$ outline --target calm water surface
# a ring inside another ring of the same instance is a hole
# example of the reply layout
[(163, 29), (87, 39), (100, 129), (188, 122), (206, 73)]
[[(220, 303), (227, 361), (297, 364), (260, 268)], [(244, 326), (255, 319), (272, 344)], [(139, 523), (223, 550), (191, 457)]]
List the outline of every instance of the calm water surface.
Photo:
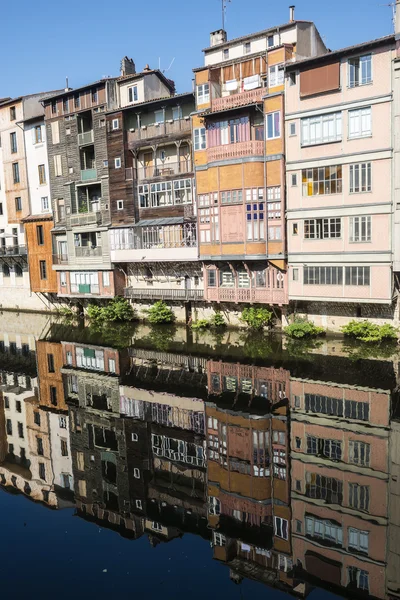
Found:
[(98, 329), (48, 321), (45, 317), (7, 314), (0, 315), (0, 527), (2, 539), (0, 569), (1, 594), (5, 598), (115, 598), (119, 597), (180, 599), (191, 598), (285, 599), (290, 596), (326, 600), (337, 597), (394, 599), (400, 597), (400, 518), (397, 511), (400, 476), (400, 431), (398, 397), (398, 358), (391, 347), (376, 352), (359, 346), (347, 347), (339, 340), (327, 340), (308, 348), (273, 337), (246, 335), (236, 332), (193, 334), (185, 328), (109, 327)]

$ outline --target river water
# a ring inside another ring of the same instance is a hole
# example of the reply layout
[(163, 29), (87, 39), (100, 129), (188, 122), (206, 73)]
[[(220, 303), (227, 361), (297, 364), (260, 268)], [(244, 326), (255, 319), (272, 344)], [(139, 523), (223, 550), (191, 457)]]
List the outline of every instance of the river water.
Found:
[(51, 320), (43, 315), (4, 313), (0, 317), (0, 518), (1, 543), (0, 580), (2, 597), (7, 598), (129, 598), (199, 599), (208, 598), (305, 598), (327, 600), (334, 597), (391, 599), (400, 597), (400, 422), (398, 387), (398, 357), (394, 347), (372, 349), (333, 338), (309, 345), (290, 343), (278, 336), (246, 335), (237, 331), (195, 333), (180, 327), (112, 326), (97, 328)]

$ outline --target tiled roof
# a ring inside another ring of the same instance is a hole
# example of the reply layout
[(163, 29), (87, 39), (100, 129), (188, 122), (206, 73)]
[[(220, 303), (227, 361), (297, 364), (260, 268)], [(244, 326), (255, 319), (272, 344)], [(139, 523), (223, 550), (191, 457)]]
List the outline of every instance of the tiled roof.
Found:
[(30, 215), (21, 220), (24, 223), (28, 222), (41, 221), (52, 221), (54, 216), (50, 213), (45, 213), (47, 214)]

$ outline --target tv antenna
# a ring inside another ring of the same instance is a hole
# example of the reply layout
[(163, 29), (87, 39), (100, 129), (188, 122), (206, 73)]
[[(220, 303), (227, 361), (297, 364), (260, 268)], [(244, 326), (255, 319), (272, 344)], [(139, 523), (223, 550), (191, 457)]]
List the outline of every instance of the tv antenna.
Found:
[(165, 69), (161, 69), (161, 57), (159, 57), (159, 72), (160, 70), (163, 74), (169, 71), (171, 68), (175, 60), (175, 58), (174, 56), (169, 66)]
[(396, 2), (391, 2), (393, 3), (384, 4), (382, 4), (379, 6), (388, 7), (392, 9), (392, 15), (393, 31), (395, 31), (396, 13)]
[(225, 30), (225, 21), (227, 5), (228, 1), (230, 4), (231, 0), (221, 0), (222, 8), (222, 29)]

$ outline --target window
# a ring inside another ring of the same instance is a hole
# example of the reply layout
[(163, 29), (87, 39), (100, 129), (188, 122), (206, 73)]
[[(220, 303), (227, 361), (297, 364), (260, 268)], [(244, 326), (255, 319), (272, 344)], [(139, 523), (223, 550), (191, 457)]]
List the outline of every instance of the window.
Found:
[(4, 396), (4, 405), (6, 409), (10, 409), (9, 400), (8, 396)]
[(366, 286), (370, 285), (370, 267), (363, 267), (345, 267), (345, 285)]
[(343, 267), (304, 267), (304, 285), (342, 285), (343, 281)]
[(15, 200), (15, 208), (16, 212), (18, 212), (22, 211), (22, 201), (21, 197), (16, 197)]
[(15, 184), (16, 184), (20, 183), (20, 179), (19, 164), (20, 163), (16, 162), (12, 164), (13, 182)]
[(354, 483), (349, 483), (349, 503), (350, 507), (361, 510), (365, 511), (369, 511), (370, 491), (369, 486), (361, 485)]
[(370, 444), (365, 442), (357, 441), (350, 441), (349, 446), (349, 459), (350, 463), (355, 464), (362, 466), (369, 467), (370, 463)]
[(23, 277), (23, 270), (21, 266), (17, 264), (14, 267), (14, 269), (15, 277), (19, 278)]
[(139, 479), (140, 479), (140, 470), (138, 468), (134, 468), (133, 471), (134, 478)]
[(4, 278), (5, 277), (10, 277), (10, 268), (7, 264), (3, 264), (2, 270)]
[(40, 260), (39, 263), (40, 276), (41, 280), (46, 280), (47, 278), (47, 268), (46, 261), (44, 260)]
[(66, 272), (60, 272), (60, 286), (62, 287), (66, 287)]
[(289, 73), (289, 85), (292, 86), (296, 85), (296, 72), (293, 71)]
[(37, 240), (37, 244), (41, 246), (42, 245), (44, 245), (44, 234), (43, 225), (38, 225), (37, 227), (36, 225)]
[(18, 434), (19, 438), (23, 439), (24, 437), (23, 424), (20, 422), (18, 422)]
[(17, 399), (16, 404), (16, 412), (21, 413), (22, 411), (21, 405), (21, 401), (18, 401)]
[(116, 373), (116, 365), (115, 360), (110, 358), (108, 361), (108, 369), (110, 373)]
[(49, 210), (49, 201), (48, 197), (42, 197), (41, 200), (41, 208), (42, 212), (48, 212)]
[(267, 38), (267, 42), (268, 48), (270, 48), (274, 46), (274, 35), (269, 35)]
[(350, 242), (371, 242), (371, 216), (364, 216), (362, 217), (350, 217)]
[(292, 235), (298, 235), (298, 231), (299, 231), (298, 227), (298, 223), (293, 223), (292, 226)]
[(39, 184), (42, 185), (46, 184), (46, 179), (45, 166), (43, 163), (42, 165), (38, 165), (38, 172), (39, 180)]
[(64, 98), (63, 101), (63, 112), (66, 113), (69, 111), (69, 100), (68, 98)]
[(304, 222), (304, 235), (305, 239), (318, 239), (341, 238), (341, 218), (326, 218), (324, 219), (306, 219)]
[(365, 55), (355, 58), (349, 59), (348, 64), (348, 86), (351, 88), (366, 84), (372, 82), (372, 55)]
[(308, 411), (319, 414), (331, 415), (334, 416), (343, 417), (343, 400), (314, 394), (309, 394), (305, 393), (305, 410)]
[(277, 111), (272, 113), (267, 114), (267, 139), (274, 139), (280, 137), (280, 113), (281, 112)]
[(119, 119), (113, 119), (112, 122), (112, 129), (115, 130), (119, 129)]
[(280, 219), (282, 215), (281, 214), (281, 189), (279, 185), (274, 187), (268, 187), (267, 190), (268, 212), (268, 219)]
[(333, 460), (341, 460), (342, 456), (342, 443), (337, 440), (322, 439), (315, 437), (311, 436), (307, 436), (307, 454), (319, 456), (324, 456)]
[(223, 56), (224, 60), (229, 58), (229, 49), (223, 49)]
[(292, 280), (295, 281), (299, 281), (299, 269), (297, 268), (293, 268), (292, 271)]
[(4, 215), (3, 214), (3, 203), (0, 203), (0, 216)]
[(194, 130), (194, 149), (195, 151), (200, 150), (202, 150), (206, 148), (206, 129), (204, 128), (197, 128), (195, 129)]
[(91, 98), (92, 104), (97, 104), (98, 102), (98, 92), (96, 88), (93, 88), (91, 94)]
[(34, 413), (34, 423), (39, 426), (41, 425), (41, 420), (40, 413), (36, 411)]
[(115, 158), (114, 164), (116, 169), (122, 168), (121, 167), (121, 159), (122, 158), (119, 157)]
[(187, 204), (192, 204), (192, 179), (182, 179), (173, 182), (174, 196), (174, 205)]
[(44, 481), (46, 481), (46, 475), (45, 464), (43, 463), (39, 463), (39, 478), (43, 480)]
[(251, 52), (251, 42), (246, 42), (244, 45), (244, 54), (250, 54)]
[(44, 453), (43, 448), (43, 442), (42, 438), (38, 437), (36, 438), (37, 444), (37, 453), (39, 456), (43, 456)]
[(352, 110), (348, 112), (349, 124), (349, 129), (348, 134), (349, 138), (357, 138), (370, 136), (372, 134), (371, 113), (371, 106), (366, 108)]
[(354, 567), (348, 567), (348, 586), (351, 588), (355, 588), (363, 590), (369, 593), (369, 573), (365, 570)]
[(66, 137), (67, 135), (71, 135), (71, 128), (67, 128), (66, 127), (65, 132)]
[(209, 496), (208, 501), (208, 513), (211, 515), (216, 515), (216, 516), (220, 515), (221, 509), (221, 504), (219, 498), (213, 496)]
[(249, 141), (250, 137), (250, 121), (248, 116), (210, 123), (207, 125), (207, 141), (208, 147), (211, 147)]
[(48, 372), (51, 373), (55, 373), (54, 356), (53, 354), (47, 354), (47, 358)]
[(301, 119), (302, 133), (302, 146), (307, 146), (340, 141), (342, 138), (342, 112), (336, 112), (334, 113)]
[(103, 281), (103, 287), (109, 287), (110, 285), (110, 273), (107, 271), (103, 271), (102, 275)]
[(12, 121), (16, 120), (16, 107), (14, 106), (12, 107), (10, 107), (10, 120)]
[(55, 175), (56, 177), (61, 176), (62, 176), (62, 160), (61, 155), (56, 155), (52, 158), (54, 158), (54, 167)]
[(7, 419), (6, 422), (6, 431), (7, 435), (12, 435), (12, 421), (9, 419)]
[(291, 177), (291, 186), (293, 187), (297, 186), (297, 174), (292, 174)]
[(330, 167), (325, 167), (309, 169), (306, 169), (302, 171), (303, 196), (307, 196), (324, 195), (340, 193), (342, 192), (342, 166), (332, 166)]
[(155, 123), (164, 123), (165, 117), (164, 110), (159, 110), (154, 112)]
[(74, 105), (75, 109), (79, 109), (80, 107), (80, 98), (79, 94), (76, 94), (74, 97)]
[(100, 119), (99, 122), (99, 128), (102, 128), (106, 126), (106, 120), (104, 119)]
[(295, 136), (296, 134), (296, 123), (290, 123), (290, 136)]
[(258, 203), (257, 198), (262, 197), (263, 191), (261, 188), (257, 194), (257, 189), (246, 189), (246, 213), (247, 235), (247, 240), (257, 241), (260, 240), (265, 240), (266, 231), (265, 230), (265, 204), (263, 201)]
[(242, 203), (242, 190), (231, 190), (233, 191), (229, 191), (221, 192), (221, 203), (223, 204)]
[(345, 417), (358, 420), (367, 421), (369, 420), (369, 404), (366, 402), (362, 402), (350, 400), (345, 400)]
[(52, 101), (51, 106), (51, 110), (52, 114), (57, 114), (57, 103), (56, 101)]
[(278, 227), (269, 227), (268, 230), (268, 239), (274, 241), (280, 241), (282, 238), (281, 226)]
[(372, 170), (371, 163), (370, 162), (366, 163), (361, 163), (350, 165), (350, 193), (370, 192), (372, 188)]
[(306, 472), (306, 486), (305, 495), (311, 498), (325, 500), (326, 503), (331, 504), (337, 504), (341, 505), (343, 501), (343, 482), (332, 477), (328, 477), (314, 473)]
[(57, 388), (54, 386), (50, 386), (50, 397), (51, 403), (53, 406), (57, 406)]
[(65, 457), (66, 456), (68, 456), (68, 448), (67, 441), (66, 439), (62, 439), (60, 440), (61, 448), (61, 455)]
[(214, 269), (210, 269), (208, 270), (207, 271), (207, 283), (208, 287), (216, 287), (216, 270)]
[(138, 500), (135, 501), (136, 508), (143, 510), (142, 509), (142, 501), (138, 499)]
[(274, 531), (276, 536), (286, 540), (288, 539), (288, 521), (280, 517), (275, 516), (274, 519)]
[(209, 85), (207, 82), (206, 84), (198, 85), (197, 88), (197, 104), (200, 104), (198, 105), (209, 103), (210, 100)]
[(269, 87), (276, 87), (284, 84), (284, 65), (280, 64), (282, 65), (274, 65), (270, 67), (269, 68)]
[(11, 153), (17, 153), (17, 136), (15, 132), (11, 132), (13, 133), (10, 133), (10, 145)]
[(66, 429), (67, 427), (67, 420), (65, 416), (59, 416), (59, 427), (62, 429)]

